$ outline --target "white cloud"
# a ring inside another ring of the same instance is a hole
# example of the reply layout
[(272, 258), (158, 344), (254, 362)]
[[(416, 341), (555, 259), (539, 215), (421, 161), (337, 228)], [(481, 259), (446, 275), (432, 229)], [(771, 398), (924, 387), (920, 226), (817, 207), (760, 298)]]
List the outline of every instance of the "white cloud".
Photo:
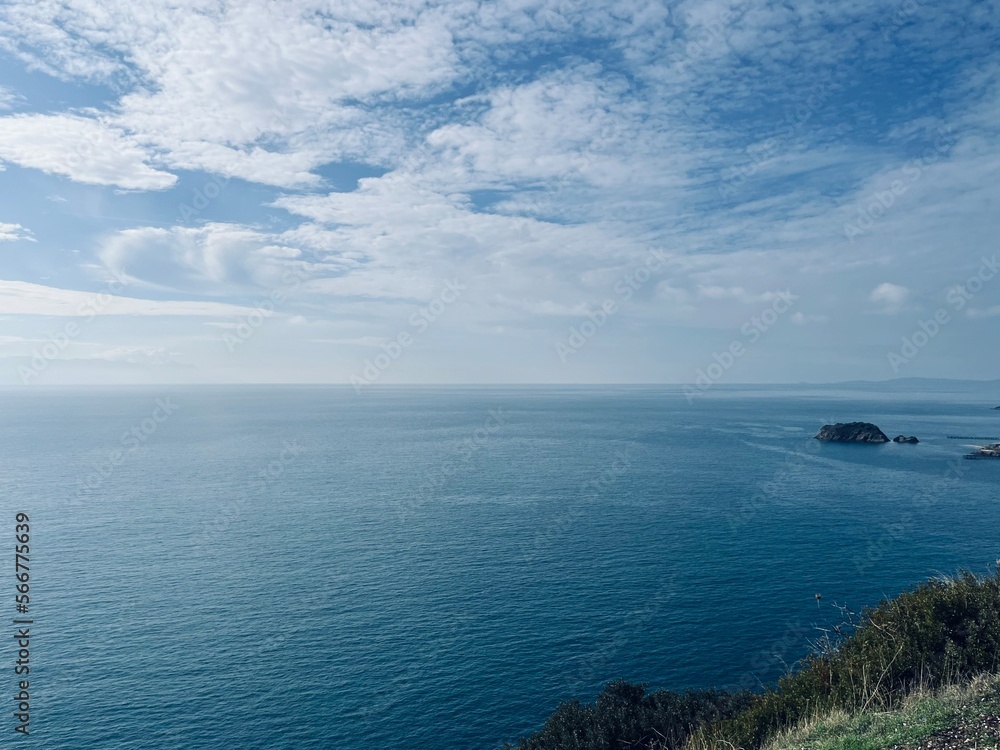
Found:
[(513, 299), (503, 295), (496, 295), (496, 300), (501, 304), (537, 316), (577, 317), (583, 316), (592, 311), (590, 306), (584, 303), (578, 303), (570, 305), (550, 300), (537, 300)]
[(218, 295), (242, 289), (264, 289), (285, 286), (304, 276), (306, 265), (300, 260), (301, 250), (282, 241), (282, 236), (235, 224), (212, 223), (201, 227), (175, 227), (171, 228), (143, 227), (116, 232), (103, 240), (99, 256), (107, 267), (126, 276), (129, 280), (158, 288), (189, 291)]
[(637, 177), (634, 171), (651, 169), (649, 152), (643, 153), (642, 133), (634, 119), (640, 112), (636, 102), (629, 100), (627, 86), (623, 80), (603, 77), (600, 66), (591, 65), (553, 74), (526, 84), (496, 88), (481, 99), (488, 107), (475, 123), (443, 125), (428, 136), (429, 145), (439, 150), (434, 159), (443, 160), (442, 171), (454, 175), (454, 167), (463, 167), (469, 170), (468, 179), (485, 184), (519, 181), (533, 182), (556, 179), (567, 181), (583, 180), (606, 184), (618, 184)]
[(36, 241), (32, 235), (31, 231), (19, 224), (0, 222), (0, 242), (24, 240), (32, 241)]
[(360, 336), (362, 337), (346, 338), (314, 339), (310, 339), (311, 342), (327, 344), (357, 346), (371, 348), (379, 347), (390, 339), (374, 336)]
[(966, 313), (969, 318), (987, 318), (1000, 316), (1000, 305), (984, 308), (968, 308)]
[[(804, 326), (833, 318), (864, 335), (891, 321), (869, 315), (860, 325), (840, 308), (884, 279), (867, 300), (884, 313), (900, 312), (930, 280), (952, 279), (964, 253), (974, 258), (993, 241), (990, 214), (997, 198), (997, 63), (983, 23), (972, 23), (959, 46), (961, 13), (943, 14), (939, 25), (919, 14), (883, 39), (876, 25), (895, 12), (886, 1), (764, 6), (715, 0), (684, 0), (669, 6), (637, 0), (499, 0), (493, 3), (358, 0), (334, 5), (316, 0), (250, 0), (234, 4), (187, 0), (168, 6), (70, 0), (57, 3), (13, 2), (0, 9), (0, 32), (9, 53), (63, 80), (112, 85), (117, 97), (96, 109), (0, 118), (0, 159), (90, 183), (154, 190), (176, 184), (170, 170), (203, 170), (289, 190), (271, 204), (294, 214), (257, 217), (244, 201), (272, 200), (273, 192), (239, 185), (202, 216), (253, 216), (258, 223), (178, 227), (102, 225), (99, 236), (69, 250), (86, 256), (94, 246), (102, 264), (165, 296), (245, 300), (278, 287), (289, 270), (309, 273), (286, 312), (309, 320), (309, 326), (281, 326), (281, 341), (366, 345), (404, 324), (412, 305), (436, 296), (443, 279), (457, 279), (471, 289), (443, 325), (529, 337), (545, 335), (613, 294), (613, 286), (657, 246), (677, 261), (632, 296), (616, 321), (615, 336), (636, 336), (638, 352), (648, 352), (648, 337), (661, 335), (681, 352), (683, 334), (672, 328), (732, 330), (789, 286), (811, 313), (793, 311), (790, 322)], [(885, 122), (870, 122), (869, 98), (842, 96), (840, 86), (901, 65), (934, 53), (963, 79), (940, 106), (887, 107)], [(955, 126), (956, 141), (849, 244), (841, 228), (906, 173), (906, 164), (944, 120)], [(337, 193), (319, 177), (347, 158), (383, 175)], [(96, 127), (104, 134), (93, 156), (66, 164)], [(171, 192), (145, 204), (173, 213)], [(973, 77), (960, 57), (983, 53)], [(333, 332), (315, 330), (331, 319), (346, 322)], [(786, 334), (807, 337), (810, 329), (785, 326)]]
[[(732, 299), (745, 304), (758, 304), (764, 302), (770, 302), (781, 296), (782, 292), (766, 291), (756, 293), (750, 292), (741, 286), (733, 287), (727, 287), (719, 285), (697, 285), (697, 298), (715, 301)], [(704, 276), (708, 274), (700, 274)]]
[[(372, 117), (356, 102), (409, 96), (448, 83), (458, 72), (447, 15), (418, 3), (353, 3), (330, 8), (326, 3), (254, 0), (221, 6), (198, 1), (158, 7), (113, 0), (97, 5), (85, 0), (71, 0), (65, 4), (12, 3), (0, 12), (0, 27), (23, 42), (6, 46), (31, 64), (55, 75), (105, 80), (128, 91), (104, 118), (168, 168), (205, 170), (281, 187), (317, 183), (320, 179), (309, 171), (326, 162), (386, 155), (387, 144), (399, 139), (382, 128), (385, 117)], [(22, 157), (27, 166), (44, 168), (51, 160)], [(70, 171), (68, 177), (88, 177), (88, 172)], [(52, 150), (51, 144), (33, 144), (34, 149)], [(147, 180), (140, 188), (164, 186)], [(129, 60), (127, 73), (120, 60)]]
[(119, 346), (97, 352), (85, 358), (125, 363), (135, 365), (161, 365), (176, 361), (176, 355), (164, 347), (148, 346)]
[[(441, 279), (456, 277), (512, 299), (547, 299), (574, 306), (580, 304), (580, 285), (583, 275), (601, 269), (619, 269), (645, 256), (647, 247), (619, 235), (613, 227), (567, 225), (475, 211), (463, 195), (444, 195), (430, 188), (413, 175), (392, 173), (380, 178), (363, 180), (357, 192), (322, 195), (284, 196), (276, 202), (279, 207), (329, 226), (323, 237), (343, 265), (339, 273), (308, 283), (310, 290), (341, 296), (385, 297), (399, 299), (428, 299), (440, 290)], [(567, 294), (573, 295), (568, 300), (554, 299)]]
[(177, 178), (168, 172), (157, 170), (146, 163), (149, 157), (133, 137), (94, 118), (64, 114), (60, 115), (14, 115), (0, 118), (0, 160), (68, 177), (79, 182), (100, 185), (113, 185), (128, 189), (157, 190), (172, 186)]
[(707, 299), (725, 299), (729, 298), (740, 299), (745, 299), (747, 295), (746, 290), (741, 287), (736, 287), (728, 288), (720, 286), (698, 286), (698, 296)]
[(792, 314), (791, 319), (796, 325), (804, 325), (810, 323), (824, 323), (829, 320), (829, 316), (813, 314), (808, 314), (797, 311)]
[(4, 86), (0, 85), (0, 110), (7, 110), (12, 108), (23, 99), (22, 97), (14, 91)]
[(891, 314), (899, 312), (909, 298), (911, 292), (906, 287), (886, 282), (879, 285), (870, 293), (870, 301), (883, 305), (883, 311)]
[(25, 282), (0, 280), (0, 314), (19, 315), (37, 315), (90, 318), (96, 315), (127, 316), (205, 316), (230, 317), (250, 314), (252, 308), (214, 302), (151, 300), (57, 288)]

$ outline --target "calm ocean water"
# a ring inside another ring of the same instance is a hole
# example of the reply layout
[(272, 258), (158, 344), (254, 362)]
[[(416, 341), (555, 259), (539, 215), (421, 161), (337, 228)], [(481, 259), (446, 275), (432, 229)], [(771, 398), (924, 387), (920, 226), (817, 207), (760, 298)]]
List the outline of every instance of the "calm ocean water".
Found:
[[(620, 676), (666, 688), (751, 686), (771, 679), (805, 653), (818, 625), (835, 620), (834, 602), (860, 608), (923, 578), (963, 566), (982, 572), (1000, 556), (1000, 462), (959, 460), (969, 443), (946, 435), (1000, 437), (1000, 394), (987, 385), (928, 392), (897, 385), (893, 389), (715, 388), (691, 405), (673, 388), (388, 388), (357, 395), (349, 388), (275, 387), (0, 391), (0, 534), (13, 536), (14, 512), (27, 512), (32, 522), (31, 746), (50, 749), (217, 748), (491, 748), (539, 726), (561, 699), (592, 700), (604, 682)], [(920, 436), (920, 445), (859, 446), (822, 444), (810, 438), (827, 421), (873, 420), (888, 433)], [(5, 724), (12, 725), (13, 673), (4, 665)], [(13, 665), (14, 649), (5, 635), (4, 663)], [(13, 563), (1, 579), (13, 589)]]

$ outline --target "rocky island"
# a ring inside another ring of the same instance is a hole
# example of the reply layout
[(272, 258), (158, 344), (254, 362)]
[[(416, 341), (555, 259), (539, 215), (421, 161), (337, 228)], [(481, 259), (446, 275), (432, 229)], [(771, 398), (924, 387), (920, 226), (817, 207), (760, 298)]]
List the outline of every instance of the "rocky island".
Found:
[(915, 444), (919, 443), (919, 439), (914, 436), (909, 436), (899, 435), (893, 438), (893, 442), (898, 443), (902, 443)]
[(853, 422), (851, 423), (839, 423), (832, 425), (824, 425), (814, 438), (825, 441), (844, 442), (877, 443), (886, 443), (891, 441), (875, 424), (861, 422)]

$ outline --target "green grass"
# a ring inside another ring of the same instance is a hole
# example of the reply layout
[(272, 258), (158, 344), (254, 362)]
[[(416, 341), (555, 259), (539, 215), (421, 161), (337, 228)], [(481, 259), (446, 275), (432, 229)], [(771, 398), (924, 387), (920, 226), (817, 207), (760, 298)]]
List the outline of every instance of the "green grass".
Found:
[(923, 693), (909, 697), (899, 709), (889, 712), (870, 712), (852, 715), (841, 712), (834, 712), (818, 719), (812, 719), (774, 739), (766, 746), (766, 750), (886, 750), (897, 746), (920, 742), (937, 732), (983, 716), (996, 715), (1000, 710), (1000, 676), (980, 676), (969, 685), (947, 688), (935, 694)]
[[(761, 693), (645, 691), (645, 686), (618, 681), (609, 684), (593, 705), (573, 701), (561, 704), (541, 729), (508, 747), (513, 750), (792, 750), (796, 747), (853, 750), (882, 748), (913, 741), (955, 721), (960, 709), (942, 688), (967, 683), (978, 675), (1000, 673), (1000, 574), (983, 577), (962, 573), (955, 577), (933, 579), (857, 615), (847, 613), (846, 622), (815, 652), (804, 657), (798, 668)], [(789, 736), (806, 728), (819, 734), (805, 745), (772, 746), (775, 737)]]
[(964, 572), (953, 578), (938, 578), (926, 582), (855, 617), (850, 617), (838, 636), (823, 649), (807, 657), (799, 670), (780, 679), (775, 687), (758, 696), (752, 705), (735, 716), (710, 723), (695, 731), (695, 739), (707, 750), (753, 750), (764, 747), (770, 738), (815, 716), (840, 710), (849, 714), (894, 710), (912, 693), (962, 682), (980, 674), (1000, 671), (1000, 575), (978, 577)]

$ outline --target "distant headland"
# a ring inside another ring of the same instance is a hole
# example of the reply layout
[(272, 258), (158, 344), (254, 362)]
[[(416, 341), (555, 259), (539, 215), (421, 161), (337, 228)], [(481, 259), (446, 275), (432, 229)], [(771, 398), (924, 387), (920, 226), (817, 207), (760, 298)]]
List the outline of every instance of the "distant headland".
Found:
[(1000, 443), (998, 443), (979, 447), (971, 453), (966, 455), (965, 458), (972, 459), (991, 458), (1000, 459)]

